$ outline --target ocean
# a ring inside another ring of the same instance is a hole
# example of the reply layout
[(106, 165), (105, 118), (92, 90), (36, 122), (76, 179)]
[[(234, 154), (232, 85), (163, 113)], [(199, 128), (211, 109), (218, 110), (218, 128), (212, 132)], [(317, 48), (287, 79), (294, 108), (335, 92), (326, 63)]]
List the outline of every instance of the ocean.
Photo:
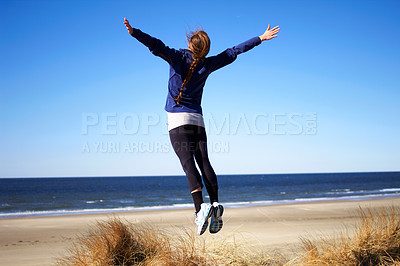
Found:
[[(194, 208), (185, 176), (136, 176), (134, 177), (107, 177), (31, 178), (0, 178), (0, 219), (20, 217), (45, 216), (52, 216), (72, 214), (103, 213), (130, 211)], [(226, 207), (239, 207), (261, 205), (266, 205), (339, 200), (360, 200), (393, 197), (400, 197), (400, 172), (366, 172), (362, 173), (330, 173), (296, 174), (218, 175), (219, 188), (219, 201)], [(209, 201), (207, 195), (204, 191), (205, 201)]]

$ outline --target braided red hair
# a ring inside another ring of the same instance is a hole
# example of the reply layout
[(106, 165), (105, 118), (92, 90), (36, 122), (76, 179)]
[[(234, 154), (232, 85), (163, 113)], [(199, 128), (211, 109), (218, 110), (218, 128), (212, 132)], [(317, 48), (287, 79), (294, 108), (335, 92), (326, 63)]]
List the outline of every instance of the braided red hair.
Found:
[(171, 96), (175, 101), (177, 105), (178, 104), (179, 104), (182, 98), (182, 94), (184, 87), (188, 84), (196, 67), (199, 62), (205, 58), (209, 51), (210, 47), (210, 40), (206, 32), (202, 30), (198, 30), (191, 35), (190, 38), (188, 36), (189, 42), (189, 49), (192, 53), (193, 61), (185, 78), (180, 89), (180, 93), (176, 99)]

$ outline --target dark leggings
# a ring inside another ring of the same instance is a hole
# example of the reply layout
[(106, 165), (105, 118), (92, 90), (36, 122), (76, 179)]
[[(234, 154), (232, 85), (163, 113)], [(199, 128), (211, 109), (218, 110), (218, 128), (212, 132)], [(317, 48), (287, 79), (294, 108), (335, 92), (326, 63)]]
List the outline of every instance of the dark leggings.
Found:
[(180, 161), (187, 178), (191, 192), (199, 188), (203, 188), (202, 180), (199, 172), (196, 167), (195, 160), (199, 166), (208, 194), (211, 195), (217, 193), (218, 187), (216, 175), (209, 161), (207, 149), (207, 136), (204, 127), (193, 125), (184, 125), (168, 131), (172, 145)]

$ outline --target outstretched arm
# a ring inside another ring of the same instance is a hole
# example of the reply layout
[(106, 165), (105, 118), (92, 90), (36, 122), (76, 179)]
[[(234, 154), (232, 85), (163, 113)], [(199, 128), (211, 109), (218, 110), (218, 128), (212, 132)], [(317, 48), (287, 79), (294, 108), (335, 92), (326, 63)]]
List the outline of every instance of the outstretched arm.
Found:
[(136, 28), (131, 27), (128, 20), (124, 17), (124, 23), (130, 35), (149, 48), (149, 49), (153, 54), (162, 58), (168, 62), (169, 64), (173, 64), (179, 61), (181, 57), (179, 51), (176, 50), (165, 45), (162, 41), (147, 34)]
[(265, 34), (260, 35), (259, 37), (261, 41), (269, 40), (278, 36), (276, 35), (278, 34), (280, 29), (279, 26), (277, 26), (270, 30), (270, 24), (268, 24), (268, 28), (267, 29), (264, 33)]
[(214, 71), (231, 63), (236, 59), (239, 54), (246, 52), (250, 50), (264, 41), (277, 37), (277, 33), (279, 32), (279, 25), (270, 30), (270, 26), (269, 24), (267, 30), (261, 35), (257, 37), (252, 38), (245, 42), (228, 49), (216, 56), (210, 58), (210, 72)]

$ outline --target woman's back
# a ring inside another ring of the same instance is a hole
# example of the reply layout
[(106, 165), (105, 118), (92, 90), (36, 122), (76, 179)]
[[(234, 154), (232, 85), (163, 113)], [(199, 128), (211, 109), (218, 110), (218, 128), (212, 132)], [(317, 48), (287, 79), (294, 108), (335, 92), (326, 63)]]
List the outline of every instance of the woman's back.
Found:
[[(165, 45), (162, 41), (147, 34), (138, 29), (132, 28), (132, 36), (149, 48), (153, 54), (160, 57), (169, 63), (170, 67), (170, 75), (168, 83), (168, 93), (165, 108), (166, 112), (177, 113), (182, 112), (202, 114), (201, 101), (204, 87), (207, 77), (213, 72), (235, 61), (238, 55), (247, 51), (262, 43), (260, 37), (254, 37), (238, 45), (228, 49), (215, 56), (204, 58), (195, 57), (193, 52), (186, 49), (182, 49), (176, 50)], [(192, 73), (189, 69), (195, 65)], [(196, 64), (192, 63), (197, 60)]]

